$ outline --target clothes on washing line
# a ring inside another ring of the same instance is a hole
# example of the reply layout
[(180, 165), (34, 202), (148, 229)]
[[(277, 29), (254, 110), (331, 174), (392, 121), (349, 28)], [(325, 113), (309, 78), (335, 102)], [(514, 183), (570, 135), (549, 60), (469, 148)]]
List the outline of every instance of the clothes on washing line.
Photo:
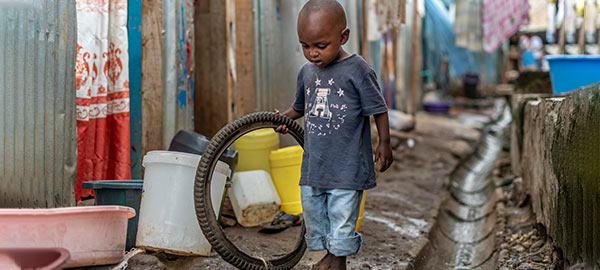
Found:
[(466, 48), (472, 51), (482, 51), (482, 35), (483, 31), (482, 26), (482, 15), (481, 11), (482, 5), (482, 0), (455, 0), (456, 10), (453, 30), (456, 35), (456, 46)]
[(368, 20), (367, 27), (367, 39), (370, 41), (375, 41), (381, 39), (383, 33), (385, 33), (395, 27), (399, 26), (404, 16), (406, 1), (404, 0), (367, 0), (367, 16)]
[(529, 13), (529, 5), (527, 0), (483, 0), (482, 18), (483, 34), (483, 47), (485, 51), (492, 52), (498, 48), (502, 41), (509, 37), (517, 31), (519, 26), (528, 21)]

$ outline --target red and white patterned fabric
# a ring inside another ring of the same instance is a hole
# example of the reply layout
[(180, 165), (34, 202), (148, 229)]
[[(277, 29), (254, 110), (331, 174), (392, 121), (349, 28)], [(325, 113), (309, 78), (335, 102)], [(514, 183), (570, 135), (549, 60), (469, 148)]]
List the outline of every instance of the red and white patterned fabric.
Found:
[(529, 16), (529, 5), (527, 0), (483, 0), (482, 20), (483, 30), (483, 46), (484, 50), (491, 53), (497, 49), (501, 42), (515, 33), (521, 24), (528, 22)]
[(78, 41), (76, 66), (77, 116), (77, 141), (78, 157), (77, 180), (75, 191), (77, 201), (93, 195), (92, 190), (80, 188), (83, 181), (127, 179), (131, 179), (130, 164), (129, 69), (127, 21), (127, 0), (76, 0), (77, 13)]

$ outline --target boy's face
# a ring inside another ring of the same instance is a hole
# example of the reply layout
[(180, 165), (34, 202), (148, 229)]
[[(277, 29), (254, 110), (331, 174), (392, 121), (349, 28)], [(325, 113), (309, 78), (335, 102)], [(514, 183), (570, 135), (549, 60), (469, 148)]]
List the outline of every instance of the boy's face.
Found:
[(326, 12), (319, 12), (307, 16), (299, 21), (298, 26), (298, 31), (299, 41), (302, 46), (303, 53), (306, 59), (322, 69), (331, 63), (341, 58), (343, 51), (341, 47), (347, 42), (349, 34), (349, 29), (344, 29), (335, 24), (333, 18), (327, 18)]

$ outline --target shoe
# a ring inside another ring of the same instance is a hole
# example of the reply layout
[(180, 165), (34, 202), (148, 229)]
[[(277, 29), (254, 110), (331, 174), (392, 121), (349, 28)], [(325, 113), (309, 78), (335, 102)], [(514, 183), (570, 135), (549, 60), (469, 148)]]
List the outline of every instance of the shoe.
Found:
[(274, 218), (271, 222), (264, 223), (259, 225), (260, 229), (259, 232), (266, 233), (275, 233), (280, 232), (292, 226), (298, 226), (302, 224), (302, 215), (297, 215), (287, 214), (283, 212), (279, 212)]

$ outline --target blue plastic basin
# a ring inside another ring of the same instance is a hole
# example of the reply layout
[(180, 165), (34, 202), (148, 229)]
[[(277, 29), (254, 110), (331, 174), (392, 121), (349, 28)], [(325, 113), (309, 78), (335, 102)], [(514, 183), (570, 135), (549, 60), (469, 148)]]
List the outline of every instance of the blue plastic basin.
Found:
[(545, 59), (548, 60), (550, 67), (550, 75), (554, 94), (563, 94), (579, 88), (585, 86), (600, 82), (600, 56), (594, 55), (558, 55), (556, 56), (546, 56)]

